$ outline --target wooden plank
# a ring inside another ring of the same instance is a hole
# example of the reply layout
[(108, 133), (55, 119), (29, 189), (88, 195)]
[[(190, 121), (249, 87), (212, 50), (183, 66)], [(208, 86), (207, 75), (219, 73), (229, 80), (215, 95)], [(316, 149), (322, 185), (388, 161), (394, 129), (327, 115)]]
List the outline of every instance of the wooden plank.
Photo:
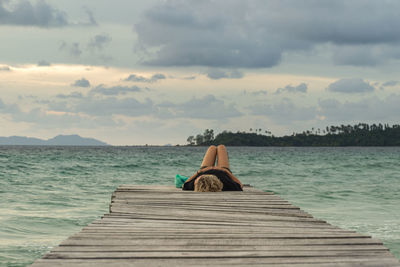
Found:
[[(239, 206), (238, 203), (215, 203), (211, 202), (202, 202), (200, 207), (215, 208), (237, 208), (247, 210), (251, 210), (274, 209), (295, 209), (297, 210), (301, 208), (289, 204), (289, 203), (276, 202), (256, 204), (252, 203), (248, 204), (243, 203)], [(175, 203), (171, 201), (160, 202), (158, 201), (150, 202), (152, 201), (139, 201), (121, 200), (117, 199), (112, 201), (111, 205), (127, 205), (133, 207), (149, 206), (162, 207), (174, 205), (176, 207), (189, 207), (187, 208), (193, 207), (193, 204), (199, 204), (194, 201), (183, 203)]]
[(128, 265), (143, 266), (219, 266), (234, 265), (238, 266), (259, 265), (282, 266), (400, 266), (398, 261), (380, 241), (358, 233), (338, 228), (315, 218), (271, 192), (263, 192), (249, 187), (242, 192), (196, 193), (165, 186), (142, 186), (122, 185), (113, 193), (110, 205), (110, 213), (86, 226), (78, 233), (68, 238), (41, 259), (36, 261), (32, 266), (124, 266)]
[[(198, 260), (185, 261), (185, 266), (237, 266), (259, 265), (266, 266), (275, 266), (284, 267), (288, 266), (293, 267), (293, 266), (300, 267), (318, 266), (331, 267), (349, 267), (353, 266), (374, 267), (396, 267), (398, 265), (392, 261), (382, 260), (377, 261), (369, 259), (363, 261), (359, 260), (350, 262), (339, 262), (335, 261), (331, 262), (327, 261), (322, 262), (304, 263), (292, 262), (294, 263), (286, 263), (282, 261), (278, 262), (265, 262), (265, 260), (257, 260), (257, 262), (240, 263), (236, 262), (228, 264), (224, 263), (227, 261), (211, 262), (202, 260), (202, 263), (199, 263)], [(114, 267), (133, 266), (143, 267), (178, 266), (183, 266), (181, 260), (164, 260), (160, 262), (156, 262), (149, 260), (100, 260), (102, 261), (94, 260), (79, 261), (73, 260), (41, 260), (31, 266), (75, 266), (79, 267), (83, 266), (88, 267), (110, 266)]]
[(389, 251), (386, 247), (379, 245), (310, 245), (304, 246), (288, 245), (284, 246), (264, 245), (257, 246), (251, 245), (247, 246), (241, 245), (232, 245), (226, 244), (221, 246), (211, 245), (207, 246), (191, 245), (170, 246), (150, 245), (145, 245), (129, 246), (125, 245), (107, 246), (109, 245), (101, 246), (58, 246), (53, 249), (52, 252), (64, 252), (73, 251), (78, 252), (93, 251), (98, 252), (127, 251), (125, 252), (144, 251), (258, 251), (262, 250), (275, 251), (307, 251), (311, 250), (316, 251), (340, 251), (344, 250), (351, 251)]
[(165, 238), (139, 239), (123, 239), (111, 238), (95, 239), (88, 237), (70, 237), (61, 243), (61, 245), (66, 246), (80, 245), (84, 246), (89, 245), (89, 246), (98, 245), (108, 245), (110, 246), (123, 244), (128, 245), (161, 245), (165, 246), (178, 245), (196, 245), (200, 246), (219, 245), (250, 245), (254, 246), (261, 245), (284, 246), (291, 245), (305, 245), (303, 246), (312, 245), (382, 245), (382, 241), (370, 238), (340, 238), (318, 239), (236, 239), (203, 239), (179, 238), (181, 239)]
[(326, 229), (341, 229), (331, 225), (311, 222), (281, 221), (265, 221), (261, 223), (255, 222), (242, 222), (222, 221), (199, 221), (187, 220), (183, 221), (169, 220), (162, 220), (136, 219), (117, 218), (103, 218), (104, 222), (95, 222), (90, 225), (96, 226), (103, 225), (128, 226), (133, 225), (146, 227), (153, 228), (162, 226), (166, 227), (185, 228), (191, 228), (195, 227), (200, 228), (223, 228), (229, 227), (233, 229), (240, 228), (249, 228), (261, 230), (267, 230), (274, 227), (291, 228), (297, 228), (301, 229), (303, 228)]
[[(287, 220), (292, 217), (294, 221), (299, 217), (305, 219), (314, 220), (311, 215), (300, 212), (290, 211), (266, 211), (262, 213), (245, 212), (237, 213), (233, 210), (229, 211), (216, 211), (204, 209), (197, 209), (195, 208), (191, 209), (167, 208), (140, 208), (132, 210), (131, 208), (121, 207), (116, 207), (112, 206), (110, 209), (110, 213), (121, 213), (125, 214), (124, 216), (132, 214), (143, 215), (153, 215), (158, 217), (165, 216), (172, 216), (180, 218), (184, 217), (203, 218), (211, 217), (228, 218), (236, 218), (240, 219), (257, 220), (267, 219), (273, 217), (276, 219), (283, 219)], [(269, 215), (270, 217), (264, 216)]]
[(103, 266), (142, 266), (146, 267), (159, 266), (223, 266), (232, 265), (241, 266), (256, 265), (285, 266), (284, 264), (288, 264), (287, 266), (299, 266), (299, 264), (304, 264), (304, 266), (326, 266), (326, 264), (335, 264), (332, 266), (372, 266), (376, 267), (395, 266), (399, 266), (398, 262), (394, 259), (389, 259), (385, 257), (369, 256), (343, 256), (341, 257), (297, 257), (275, 258), (234, 258), (212, 259), (202, 258), (200, 262), (199, 259), (161, 259), (157, 261), (153, 259), (88, 259), (84, 260), (80, 259), (42, 259), (33, 264), (34, 267), (41, 266), (92, 266), (96, 267)]
[(152, 239), (156, 238), (171, 239), (204, 239), (202, 238), (211, 239), (265, 239), (263, 240), (272, 239), (321, 239), (344, 238), (369, 238), (369, 236), (365, 236), (355, 233), (356, 234), (348, 233), (320, 233), (285, 233), (279, 234), (275, 233), (267, 234), (264, 233), (259, 235), (255, 234), (237, 234), (233, 233), (229, 234), (206, 234), (202, 233), (196, 234), (188, 234), (184, 233), (180, 234), (162, 234), (162, 235), (146, 233), (141, 234), (121, 233), (105, 233), (101, 234), (95, 233), (79, 233), (72, 236), (71, 238), (80, 238), (103, 239), (110, 238), (123, 240), (135, 238), (136, 239)]
[[(312, 216), (295, 207), (280, 206), (278, 207), (260, 207), (248, 208), (229, 206), (217, 206), (213, 207), (210, 205), (198, 205), (194, 206), (184, 205), (176, 205), (172, 208), (183, 210), (196, 210), (196, 211), (200, 210), (222, 212), (235, 212), (261, 214), (276, 213), (303, 214), (308, 217)], [(168, 208), (169, 209), (172, 205), (144, 205), (134, 204), (118, 203), (114, 203), (110, 206), (113, 208), (122, 208), (129, 209), (134, 211), (138, 209), (164, 209)]]
[(203, 222), (207, 221), (222, 222), (228, 223), (232, 222), (249, 223), (260, 224), (261, 225), (266, 222), (309, 222), (319, 224), (323, 223), (324, 221), (312, 218), (306, 217), (287, 216), (271, 215), (255, 216), (251, 214), (245, 215), (241, 214), (227, 213), (223, 214), (203, 212), (201, 218), (194, 213), (190, 214), (186, 213), (176, 214), (169, 214), (166, 212), (163, 214), (155, 214), (148, 211), (143, 211), (139, 213), (129, 212), (125, 213), (119, 212), (114, 212), (109, 215), (107, 214), (103, 217), (114, 218), (120, 218), (143, 219), (150, 219), (156, 221), (163, 221), (167, 220), (169, 221), (173, 220), (182, 222), (191, 221)]
[[(118, 232), (140, 233), (178, 233), (193, 232), (193, 227), (180, 227), (177, 230), (176, 227), (167, 227), (163, 226), (155, 227), (148, 227), (126, 226), (120, 226), (112, 225), (107, 227), (101, 226), (103, 227), (86, 227), (80, 231), (83, 233), (92, 232), (101, 232), (99, 233), (108, 232), (108, 233), (113, 232), (120, 233)], [(263, 228), (267, 230), (272, 233), (297, 233), (295, 232), (304, 233), (355, 233), (355, 231), (339, 229), (333, 228), (317, 229), (309, 227), (307, 228), (301, 229), (293, 227), (289, 228), (281, 227)], [(228, 229), (220, 227), (221, 228), (199, 227), (195, 229), (197, 233), (233, 233), (252, 234), (256, 234), (260, 232), (260, 229), (244, 229), (241, 227), (232, 227)]]
[(124, 259), (141, 259), (145, 258), (158, 259), (180, 258), (184, 259), (193, 258), (200, 258), (198, 259), (207, 258), (256, 258), (299, 257), (330, 257), (353, 256), (368, 256), (366, 257), (376, 256), (380, 257), (390, 255), (387, 251), (370, 251), (354, 250), (350, 251), (346, 250), (336, 250), (316, 251), (312, 250), (306, 251), (272, 251), (267, 251), (153, 251), (137, 252), (139, 251), (131, 252), (120, 251), (108, 252), (89, 252), (91, 251), (79, 252), (72, 251), (64, 252), (53, 252), (44, 256), (45, 259)]
[[(116, 223), (108, 223), (104, 224), (100, 223), (92, 224), (87, 227), (95, 227), (107, 229), (108, 228), (114, 228), (141, 229), (171, 229), (173, 228), (178, 229), (182, 229), (182, 231), (189, 230), (193, 230), (194, 227), (199, 230), (204, 229), (216, 229), (225, 230), (227, 226), (231, 229), (241, 231), (245, 227), (250, 227), (254, 228), (248, 231), (258, 232), (259, 231), (267, 231), (275, 228), (307, 230), (308, 229), (315, 229), (316, 231), (329, 230), (336, 230), (340, 231), (340, 228), (330, 227), (328, 226), (324, 227), (317, 225), (317, 227), (313, 227), (313, 225), (297, 225), (291, 224), (281, 225), (271, 224), (263, 226), (255, 225), (257, 226), (249, 225), (242, 226), (240, 225), (229, 225), (208, 223), (204, 224), (189, 223), (185, 225), (181, 224), (174, 225), (169, 223), (164, 225), (158, 222), (153, 225), (151, 223), (139, 224), (133, 226), (129, 223)], [(92, 229), (88, 228), (86, 229)]]
[(239, 211), (242, 216), (250, 215), (254, 216), (267, 214), (268, 215), (290, 217), (302, 217), (313, 218), (310, 214), (305, 213), (301, 211), (289, 209), (266, 209), (257, 211), (253, 210), (239, 209), (219, 209), (203, 207), (183, 208), (180, 207), (168, 208), (166, 212), (166, 207), (161, 207), (153, 206), (149, 207), (143, 206), (117, 205), (113, 205), (109, 208), (111, 212), (138, 213), (145, 211), (148, 212), (152, 212), (159, 213), (156, 211), (160, 211), (159, 215), (172, 210), (176, 211), (176, 215), (193, 215), (202, 211), (206, 214), (211, 214), (211, 212), (216, 212), (220, 215), (227, 214), (237, 214)]

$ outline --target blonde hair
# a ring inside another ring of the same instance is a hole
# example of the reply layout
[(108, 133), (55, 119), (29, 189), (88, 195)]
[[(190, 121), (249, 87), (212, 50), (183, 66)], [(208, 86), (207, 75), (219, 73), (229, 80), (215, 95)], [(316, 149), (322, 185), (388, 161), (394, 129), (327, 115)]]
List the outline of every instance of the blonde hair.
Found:
[(223, 184), (216, 175), (206, 174), (202, 175), (197, 178), (194, 187), (194, 191), (197, 192), (218, 192), (222, 191), (223, 185)]

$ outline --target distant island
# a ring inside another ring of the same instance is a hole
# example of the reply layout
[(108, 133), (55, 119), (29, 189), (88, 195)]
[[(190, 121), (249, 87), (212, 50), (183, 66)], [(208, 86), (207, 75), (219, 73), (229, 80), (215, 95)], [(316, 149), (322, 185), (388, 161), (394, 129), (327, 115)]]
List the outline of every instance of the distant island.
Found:
[(108, 144), (104, 142), (97, 140), (93, 138), (85, 138), (78, 135), (59, 135), (55, 137), (47, 140), (29, 137), (16, 136), (6, 137), (0, 137), (0, 145), (17, 145), (38, 146), (108, 146)]
[(214, 131), (211, 129), (206, 129), (203, 134), (198, 134), (195, 136), (188, 136), (187, 141), (189, 146), (196, 146), (215, 145), (222, 144), (232, 146), (400, 146), (400, 125), (396, 124), (392, 126), (388, 124), (374, 124), (370, 125), (366, 123), (360, 123), (355, 125), (328, 126), (323, 129), (315, 129), (280, 137), (276, 137), (269, 131), (258, 129), (250, 129), (250, 132), (241, 132), (239, 131), (235, 133), (227, 131), (217, 134), (214, 138)]

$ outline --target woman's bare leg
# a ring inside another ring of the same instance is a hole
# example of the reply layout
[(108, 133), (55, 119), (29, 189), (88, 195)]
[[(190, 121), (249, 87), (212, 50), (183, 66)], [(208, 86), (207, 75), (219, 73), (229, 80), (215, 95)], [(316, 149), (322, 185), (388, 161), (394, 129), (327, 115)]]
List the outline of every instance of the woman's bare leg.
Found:
[(201, 166), (201, 168), (203, 167), (207, 167), (214, 166), (217, 154), (217, 147), (213, 145), (209, 147), (203, 159)]
[(217, 148), (217, 167), (226, 168), (229, 170), (230, 170), (229, 167), (230, 169), (228, 154), (225, 146), (223, 145), (219, 145)]

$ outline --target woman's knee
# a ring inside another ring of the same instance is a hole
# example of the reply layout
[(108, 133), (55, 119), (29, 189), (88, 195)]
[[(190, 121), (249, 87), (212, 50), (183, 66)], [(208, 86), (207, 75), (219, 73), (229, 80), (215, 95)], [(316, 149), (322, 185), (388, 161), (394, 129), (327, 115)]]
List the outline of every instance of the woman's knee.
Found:
[(208, 150), (217, 150), (217, 147), (214, 145), (210, 145), (212, 146), (209, 146)]
[(220, 146), (219, 144), (217, 148), (218, 150), (222, 149), (226, 150), (226, 149), (225, 145), (220, 144)]

